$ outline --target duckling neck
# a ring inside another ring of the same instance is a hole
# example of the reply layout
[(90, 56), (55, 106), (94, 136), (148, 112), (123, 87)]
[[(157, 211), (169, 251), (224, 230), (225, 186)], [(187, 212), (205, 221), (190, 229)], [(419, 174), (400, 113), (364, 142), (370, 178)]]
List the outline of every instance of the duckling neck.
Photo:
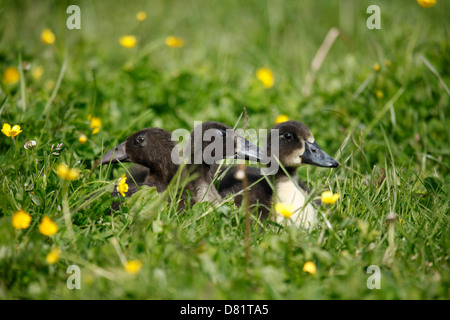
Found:
[(169, 184), (174, 176), (175, 176), (179, 168), (179, 165), (172, 163), (172, 161), (169, 161), (167, 165), (167, 166), (166, 170), (163, 170), (163, 178), (166, 183)]
[(194, 201), (197, 202), (206, 201), (213, 202), (221, 199), (220, 195), (212, 182), (212, 176), (210, 170), (210, 166), (203, 164), (197, 166), (193, 172), (198, 177), (193, 181), (192, 181), (187, 185), (187, 189), (193, 193)]
[[(297, 177), (297, 168), (291, 167), (285, 167), (283, 171), (283, 168), (279, 167), (279, 168), (276, 174), (275, 173), (275, 178), (276, 180), (281, 179), (281, 180), (285, 178), (290, 177), (296, 181), (298, 180)], [(287, 172), (287, 176), (286, 174)]]
[(151, 181), (155, 181), (159, 183), (161, 183), (167, 186), (175, 175), (178, 169), (178, 165), (176, 165), (170, 162), (169, 162), (165, 164), (161, 163), (153, 164), (149, 168), (149, 172), (147, 180), (147, 182)]

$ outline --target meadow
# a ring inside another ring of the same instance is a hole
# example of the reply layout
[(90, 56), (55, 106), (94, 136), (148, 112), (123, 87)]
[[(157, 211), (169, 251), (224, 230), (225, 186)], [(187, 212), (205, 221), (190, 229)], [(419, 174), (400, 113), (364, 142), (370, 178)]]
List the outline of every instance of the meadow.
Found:
[[(0, 134), (0, 299), (450, 299), (449, 238), (450, 147), (449, 132), (450, 80), (449, 1), (437, 0), (435, 5), (425, 9), (416, 0), (274, 1), (269, 0), (185, 1), (62, 1), (0, 0), (0, 125), (9, 124), (12, 128)], [(263, 229), (256, 223), (251, 223), (250, 237), (246, 240), (245, 209), (234, 206), (231, 198), (219, 206), (203, 201), (180, 213), (172, 201), (177, 191), (175, 186), (159, 196), (154, 189), (144, 188), (130, 198), (119, 198), (123, 205), (118, 213), (107, 214), (114, 200), (109, 195), (130, 164), (95, 166), (103, 154), (143, 127), (160, 127), (170, 131), (180, 128), (191, 130), (195, 121), (216, 120), (238, 128), (270, 129), (281, 115), (307, 124), (319, 145), (342, 164), (335, 170), (302, 165), (297, 174), (311, 189), (316, 200), (325, 190), (340, 194), (337, 202), (320, 206), (319, 227), (310, 232), (286, 225), (269, 224)], [(368, 29), (366, 7), (376, 4), (380, 7), (381, 29)], [(67, 29), (67, 6), (75, 4), (81, 9), (80, 29)], [(80, 289), (70, 287), (68, 266), (78, 266)], [(338, 37), (324, 41), (330, 30), (338, 30)], [(269, 81), (257, 73), (263, 67), (269, 73)], [(20, 220), (13, 224), (16, 212), (21, 212)], [(244, 107), (250, 120), (245, 124)]]

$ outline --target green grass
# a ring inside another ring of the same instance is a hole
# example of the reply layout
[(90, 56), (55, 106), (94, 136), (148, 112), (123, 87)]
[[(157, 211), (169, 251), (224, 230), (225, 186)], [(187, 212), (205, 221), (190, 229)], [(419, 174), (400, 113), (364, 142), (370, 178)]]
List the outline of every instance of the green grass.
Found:
[[(0, 123), (19, 124), (24, 131), (14, 139), (0, 136), (0, 299), (449, 299), (449, 266), (449, 113), (450, 53), (448, 16), (450, 3), (441, 0), (433, 7), (425, 10), (414, 1), (151, 1), (77, 1), (81, 9), (81, 30), (66, 29), (66, 8), (71, 3), (63, 1), (0, 1), (0, 71), (20, 65), (21, 81), (10, 86), (1, 81)], [(343, 164), (334, 170), (302, 166), (297, 173), (312, 189), (316, 198), (327, 188), (342, 195), (337, 204), (320, 207), (320, 228), (309, 233), (294, 228), (272, 225), (261, 232), (257, 224), (251, 225), (250, 260), (246, 260), (245, 213), (229, 202), (217, 207), (202, 202), (178, 215), (174, 204), (146, 189), (127, 201), (120, 214), (107, 215), (112, 187), (125, 170), (119, 165), (94, 169), (94, 162), (107, 150), (141, 128), (155, 126), (170, 130), (184, 128), (191, 130), (195, 120), (217, 120), (233, 126), (246, 107), (252, 129), (270, 128), (279, 113), (308, 124), (320, 146)], [(309, 97), (301, 93), (312, 61), (327, 32), (334, 26), (344, 34), (336, 40), (317, 73)], [(64, 182), (55, 174), (56, 165), (62, 162), (81, 170), (81, 177), (64, 188)], [(382, 30), (366, 29), (366, 8), (373, 3), (381, 7)], [(15, 230), (11, 222), (12, 214), (22, 207), (33, 217), (29, 229)], [(265, 90), (255, 75), (257, 68), (268, 66), (275, 75), (275, 87)], [(66, 285), (68, 265), (81, 267), (81, 290), (69, 290)], [(379, 265), (381, 272), (381, 289), (369, 290), (366, 285), (369, 265)], [(59, 227), (57, 234), (45, 238), (37, 227), (44, 214), (52, 218)], [(137, 275), (125, 273), (121, 259), (142, 261), (143, 267)], [(128, 33), (138, 36), (138, 46), (127, 50), (118, 44), (119, 37)], [(184, 48), (166, 48), (164, 38), (172, 34), (186, 40)], [(57, 35), (54, 45), (45, 45), (39, 40), (42, 29), (49, 28)], [(56, 245), (62, 253), (58, 262), (49, 266), (45, 257)], [(102, 119), (100, 133), (92, 135), (88, 114)], [(74, 233), (73, 240), (64, 218), (65, 193)], [(303, 271), (303, 264), (312, 260), (318, 268), (314, 276)], [(45, 69), (41, 78), (35, 79), (31, 74), (38, 65)], [(22, 148), (28, 139), (38, 142), (33, 151)], [(148, 18), (140, 23), (135, 17), (138, 11), (147, 11)], [(77, 142), (81, 132), (89, 138), (85, 145)], [(51, 154), (58, 143), (64, 143), (58, 155)], [(397, 215), (391, 225), (386, 217), (392, 211)], [(380, 64), (380, 71), (374, 71), (374, 63)]]

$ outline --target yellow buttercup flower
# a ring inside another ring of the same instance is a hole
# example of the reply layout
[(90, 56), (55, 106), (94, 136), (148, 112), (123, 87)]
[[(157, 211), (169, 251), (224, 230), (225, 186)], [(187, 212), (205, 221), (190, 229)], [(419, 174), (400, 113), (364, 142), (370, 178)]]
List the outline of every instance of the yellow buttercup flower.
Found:
[(321, 201), (326, 204), (333, 204), (338, 200), (340, 196), (338, 193), (334, 193), (334, 194), (330, 191), (327, 191), (323, 192), (321, 197)]
[(73, 181), (79, 178), (80, 174), (80, 171), (76, 169), (72, 168), (70, 168), (66, 165), (62, 163), (57, 166), (56, 172), (59, 177), (65, 180), (72, 181)]
[(55, 41), (55, 35), (51, 30), (47, 28), (48, 29), (43, 30), (41, 34), (41, 39), (44, 44), (48, 44), (49, 45), (54, 43)]
[(36, 67), (36, 68), (32, 70), (32, 76), (35, 80), (39, 80), (42, 76), (44, 72), (44, 68), (41, 66), (40, 66)]
[(45, 80), (44, 86), (46, 90), (50, 91), (54, 88), (55, 84), (56, 83), (52, 80), (50, 79), (46, 81)]
[(20, 74), (18, 69), (14, 67), (8, 67), (4, 72), (3, 76), (3, 80), (6, 85), (12, 85), (16, 83), (20, 80)]
[(384, 97), (384, 94), (382, 90), (376, 90), (376, 91), (375, 93), (377, 98), (380, 99)]
[(82, 134), (81, 133), (78, 139), (78, 140), (81, 144), (85, 144), (87, 142), (87, 138), (86, 135)]
[(434, 6), (436, 4), (436, 0), (417, 0), (417, 1), (419, 4), (420, 5), (424, 8), (428, 8)]
[(118, 192), (124, 197), (125, 197), (125, 193), (128, 192), (128, 184), (126, 182), (127, 178), (125, 174), (123, 174), (119, 181), (118, 186)]
[(378, 70), (379, 72), (381, 68), (379, 64), (377, 63), (375, 63), (373, 67), (374, 71), (378, 72)]
[(125, 271), (129, 273), (134, 274), (138, 273), (142, 268), (142, 262), (138, 260), (130, 260), (132, 261), (127, 261), (125, 264)]
[(280, 202), (275, 205), (275, 211), (279, 214), (286, 218), (290, 218), (292, 216), (293, 212), (293, 206), (291, 205), (285, 205), (285, 204)]
[(289, 117), (285, 115), (278, 115), (275, 120), (276, 125), (277, 124), (289, 121)]
[(303, 267), (303, 271), (309, 273), (313, 275), (316, 274), (317, 270), (316, 266), (314, 262), (309, 261), (305, 263)]
[(136, 46), (137, 42), (137, 38), (135, 36), (129, 35), (124, 36), (120, 37), (119, 41), (120, 45), (121, 45), (126, 48), (132, 48)]
[(55, 247), (47, 254), (46, 259), (47, 263), (49, 264), (53, 264), (59, 261), (60, 254), (60, 250), (56, 247)]
[(21, 209), (13, 214), (12, 219), (12, 223), (14, 227), (15, 228), (19, 230), (22, 229), (27, 229), (30, 225), (32, 219), (30, 215), (25, 211)]
[(39, 229), (40, 233), (46, 236), (50, 236), (56, 234), (58, 230), (57, 224), (53, 222), (48, 216), (44, 216), (42, 219), (41, 223), (39, 225)]
[(147, 17), (147, 16), (146, 12), (142, 11), (141, 11), (137, 13), (136, 18), (139, 21), (144, 21)]
[(268, 68), (261, 68), (257, 70), (256, 74), (257, 78), (261, 81), (264, 87), (268, 89), (269, 88), (273, 87), (274, 83), (274, 76), (272, 71)]
[(184, 39), (172, 36), (170, 36), (165, 39), (165, 41), (166, 45), (172, 48), (178, 48), (184, 46), (185, 42)]
[(102, 122), (100, 118), (96, 117), (90, 117), (90, 116), (87, 118), (91, 120), (90, 127), (92, 130), (92, 134), (97, 134), (99, 132), (102, 125)]
[(19, 134), (23, 131), (19, 125), (14, 125), (11, 129), (11, 126), (7, 123), (6, 122), (3, 126), (3, 127), (1, 130), (2, 133), (9, 137), (13, 138)]

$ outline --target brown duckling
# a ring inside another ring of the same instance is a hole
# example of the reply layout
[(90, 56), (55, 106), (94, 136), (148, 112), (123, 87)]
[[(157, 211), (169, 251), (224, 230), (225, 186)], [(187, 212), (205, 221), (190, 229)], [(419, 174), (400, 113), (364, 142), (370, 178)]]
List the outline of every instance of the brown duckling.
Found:
[[(268, 134), (266, 147), (267, 153), (272, 161), (281, 165), (278, 169), (271, 172), (262, 172), (260, 168), (246, 167), (246, 174), (250, 188), (248, 193), (250, 205), (255, 206), (259, 205), (259, 215), (263, 219), (268, 217), (273, 204), (282, 203), (291, 208), (294, 213), (290, 218), (296, 225), (308, 228), (313, 227), (317, 221), (317, 212), (312, 203), (307, 201), (309, 191), (304, 184), (298, 181), (296, 169), (304, 164), (333, 168), (340, 166), (338, 162), (323, 151), (317, 144), (310, 130), (302, 123), (295, 121), (288, 121), (275, 125)], [(220, 194), (224, 197), (230, 193), (235, 194), (243, 189), (242, 182), (235, 177), (237, 167), (232, 167), (228, 172), (224, 173), (226, 169), (222, 169), (223, 177), (217, 186)], [(242, 193), (235, 197), (235, 204), (240, 205), (242, 201)], [(275, 221), (280, 222), (284, 217), (275, 214)], [(218, 164), (212, 170), (217, 170)]]

